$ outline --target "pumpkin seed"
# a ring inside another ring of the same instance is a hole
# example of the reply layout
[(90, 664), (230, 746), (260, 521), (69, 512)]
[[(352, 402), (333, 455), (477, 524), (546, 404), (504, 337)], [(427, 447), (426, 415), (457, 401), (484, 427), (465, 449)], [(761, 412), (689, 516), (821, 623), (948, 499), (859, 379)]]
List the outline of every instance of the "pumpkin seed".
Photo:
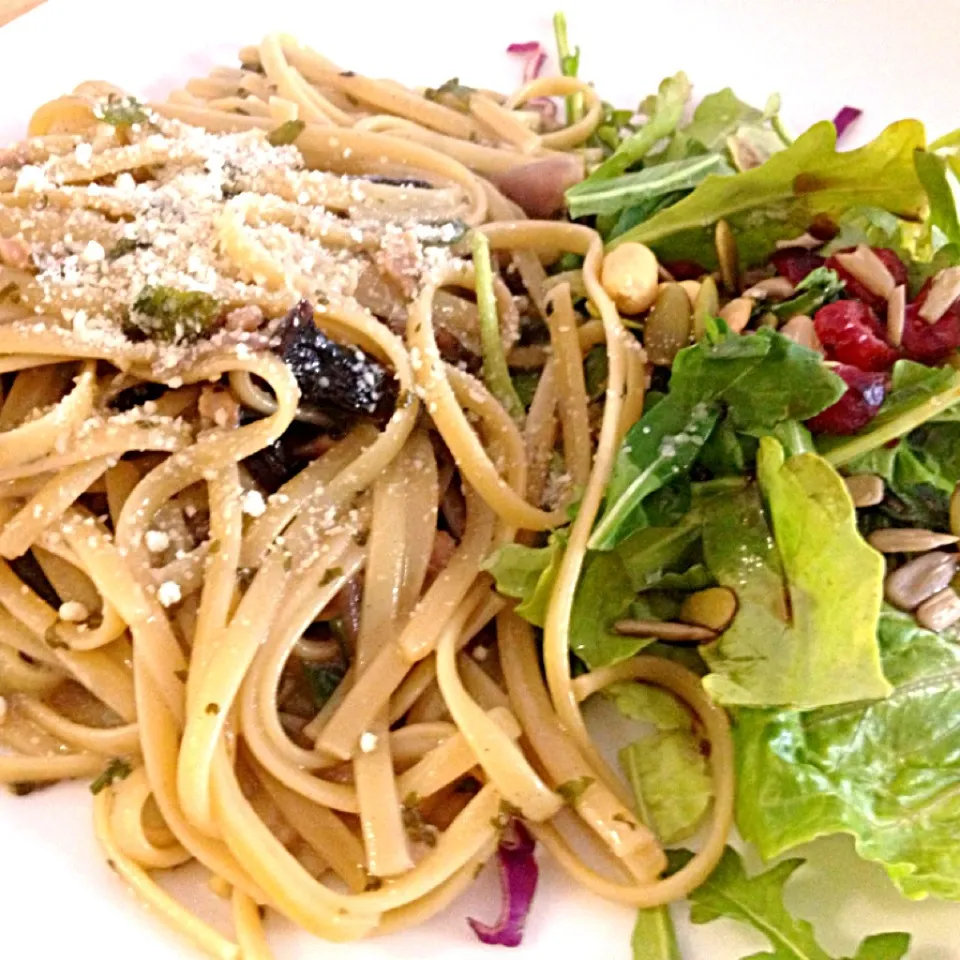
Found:
[(885, 491), (884, 482), (881, 477), (870, 474), (863, 474), (843, 478), (855, 507), (867, 507), (877, 505), (883, 500)]
[(694, 338), (699, 342), (705, 335), (707, 317), (715, 317), (719, 311), (719, 297), (717, 285), (715, 279), (708, 275), (701, 282), (694, 306), (693, 325)]
[(904, 285), (898, 285), (889, 296), (887, 302), (887, 337), (890, 344), (897, 347), (901, 345), (904, 328), (906, 303), (906, 289)]
[(689, 343), (691, 330), (691, 305), (686, 291), (678, 284), (667, 283), (662, 285), (655, 304), (647, 319), (644, 329), (644, 345), (651, 363), (661, 366), (671, 365), (677, 353)]
[(946, 629), (960, 621), (960, 596), (952, 588), (947, 587), (920, 605), (916, 612), (916, 616), (919, 624), (927, 629), (934, 631), (940, 631)]
[(926, 552), (957, 543), (960, 537), (949, 534), (941, 534), (927, 529), (911, 528), (887, 528), (874, 531), (869, 535), (868, 541), (877, 550), (884, 553), (915, 553)]
[(682, 621), (710, 629), (718, 633), (722, 632), (728, 627), (736, 613), (738, 604), (735, 592), (727, 587), (713, 587), (693, 593), (686, 597), (682, 604), (679, 616)]
[(887, 576), (884, 583), (884, 595), (888, 602), (901, 610), (910, 611), (949, 585), (957, 569), (958, 555), (939, 551), (928, 553), (905, 564)]
[(622, 635), (658, 639), (675, 642), (708, 642), (716, 639), (717, 635), (716, 631), (699, 626), (669, 621), (660, 621), (636, 619), (628, 619), (617, 622), (614, 626), (615, 632)]
[(715, 230), (715, 245), (723, 283), (728, 293), (735, 293), (739, 288), (739, 257), (736, 239), (727, 221), (722, 219), (717, 222)]
[(722, 308), (719, 315), (728, 325), (733, 332), (740, 333), (745, 329), (751, 317), (755, 301), (748, 297), (739, 297), (731, 301)]
[(687, 294), (691, 304), (691, 309), (695, 303), (700, 290), (701, 285), (700, 281), (694, 280), (685, 280), (678, 283), (684, 289)]

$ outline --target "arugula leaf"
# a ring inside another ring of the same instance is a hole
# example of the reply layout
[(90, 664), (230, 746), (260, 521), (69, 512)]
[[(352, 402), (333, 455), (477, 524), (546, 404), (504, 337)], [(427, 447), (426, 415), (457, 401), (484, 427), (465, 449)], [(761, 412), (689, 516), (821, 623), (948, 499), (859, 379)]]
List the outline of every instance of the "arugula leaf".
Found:
[(706, 759), (695, 736), (687, 729), (659, 732), (630, 744), (619, 751), (619, 761), (638, 798), (642, 797), (652, 825), (663, 843), (675, 843), (692, 835), (705, 814), (713, 797), (712, 783)]
[(719, 405), (706, 402), (689, 404), (672, 392), (640, 419), (628, 432), (621, 447), (608, 488), (608, 509), (592, 535), (589, 545), (592, 550), (610, 550), (634, 530), (646, 523), (642, 510), (642, 501), (673, 479), (689, 470), (714, 427), (720, 414)]
[[(795, 917), (787, 910), (783, 900), (785, 884), (806, 861), (797, 858), (786, 860), (753, 877), (747, 875), (742, 859), (736, 851), (729, 847), (708, 880), (690, 894), (692, 922), (699, 925), (725, 918), (736, 920), (754, 928), (769, 940), (774, 951), (751, 955), (750, 960), (833, 960), (817, 943), (811, 923)], [(901, 960), (909, 947), (910, 937), (905, 934), (884, 934), (863, 940), (853, 960)], [(693, 856), (686, 851), (670, 851), (671, 867), (680, 868)]]
[(704, 518), (704, 555), (719, 583), (737, 591), (739, 610), (729, 629), (716, 641), (699, 649), (712, 671), (703, 683), (715, 700), (724, 704), (760, 706), (789, 705), (805, 711), (826, 705), (886, 696), (891, 690), (881, 671), (876, 635), (885, 569), (883, 558), (860, 538), (856, 525), (855, 511), (841, 477), (819, 456), (807, 453), (785, 460), (781, 445), (770, 437), (761, 438), (757, 474), (771, 514), (773, 539), (755, 489), (715, 500)]
[[(722, 320), (713, 325), (709, 338), (680, 352), (675, 358), (668, 396), (644, 414), (629, 431), (620, 450), (607, 491), (607, 507), (589, 542), (592, 550), (609, 550), (648, 520), (643, 513), (643, 501), (670, 480), (686, 473), (705, 447), (725, 404), (732, 429), (766, 430), (785, 420), (804, 420), (835, 402), (845, 388), (840, 378), (826, 367), (820, 355), (767, 328), (747, 337), (731, 335)], [(728, 457), (723, 468), (737, 461), (728, 437), (720, 439), (725, 449), (708, 451), (715, 465), (718, 457)]]
[(811, 712), (742, 710), (738, 714), (735, 732), (738, 773), (737, 820), (741, 832), (767, 859), (816, 837), (843, 832), (853, 834), (860, 857), (881, 863), (896, 885), (909, 897), (935, 896), (960, 900), (960, 795), (956, 789), (960, 773), (960, 647), (949, 638), (922, 629), (911, 615), (885, 608), (880, 620), (878, 635), (885, 672), (895, 689), (885, 700)]
[(595, 182), (619, 176), (644, 158), (656, 144), (672, 134), (680, 123), (685, 105), (689, 99), (692, 88), (686, 75), (681, 72), (662, 81), (657, 94), (641, 104), (641, 111), (649, 117), (639, 131), (622, 142), (612, 156), (591, 173), (586, 182)]
[(822, 306), (839, 298), (845, 287), (845, 282), (841, 280), (836, 272), (825, 267), (818, 267), (801, 280), (797, 285), (793, 296), (783, 301), (769, 305), (769, 309), (781, 322), (800, 314), (811, 316)]
[(144, 106), (133, 96), (122, 97), (112, 94), (108, 98), (95, 106), (93, 111), (96, 118), (103, 122), (116, 127), (127, 127), (139, 124), (145, 124), (150, 121), (150, 117)]
[(804, 232), (815, 220), (836, 222), (845, 211), (856, 206), (873, 205), (907, 218), (918, 218), (926, 198), (912, 161), (915, 149), (923, 147), (924, 133), (920, 122), (908, 120), (891, 125), (873, 142), (857, 150), (837, 153), (835, 127), (827, 121), (816, 124), (788, 147), (770, 157), (762, 166), (728, 177), (710, 176), (689, 196), (618, 238), (615, 242), (637, 241), (651, 245), (661, 260), (692, 260), (710, 268), (716, 264), (713, 227), (719, 219), (727, 219), (737, 236), (741, 261), (746, 266), (766, 261), (778, 240)]
[(683, 129), (687, 135), (700, 143), (709, 151), (720, 150), (740, 128), (758, 125), (765, 122), (779, 110), (779, 97), (773, 97), (764, 112), (738, 99), (730, 87), (704, 97), (695, 109), (691, 123)]
[(653, 202), (665, 196), (673, 196), (679, 191), (690, 191), (711, 174), (727, 175), (733, 172), (720, 153), (699, 156), (660, 164), (614, 178), (593, 181), (592, 176), (567, 190), (566, 199), (571, 218), (576, 219), (593, 214), (613, 214), (629, 207)]
[(908, 433), (930, 420), (944, 418), (960, 401), (960, 372), (948, 367), (931, 367), (901, 359), (893, 366), (891, 388), (878, 414), (864, 431), (849, 437), (818, 437), (817, 444), (819, 452), (834, 466), (844, 465)]
[(572, 651), (592, 669), (618, 662), (632, 656), (652, 642), (644, 638), (626, 637), (613, 633), (611, 626), (629, 610), (637, 594), (660, 580), (664, 572), (684, 563), (700, 534), (700, 515), (693, 511), (676, 526), (667, 528), (646, 527), (622, 542), (615, 551), (589, 553), (584, 564), (584, 571), (576, 590), (571, 616), (570, 633)]

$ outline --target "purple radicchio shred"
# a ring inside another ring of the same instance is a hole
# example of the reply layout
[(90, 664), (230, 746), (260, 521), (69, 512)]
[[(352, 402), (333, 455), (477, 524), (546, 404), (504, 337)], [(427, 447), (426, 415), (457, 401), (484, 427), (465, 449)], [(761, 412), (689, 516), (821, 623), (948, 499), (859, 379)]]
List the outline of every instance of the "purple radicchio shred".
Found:
[(528, 83), (539, 76), (546, 62), (547, 56), (546, 52), (542, 45), (537, 40), (519, 43), (512, 43), (507, 48), (507, 53), (518, 55), (524, 58), (523, 82)]
[(521, 944), (524, 929), (537, 886), (539, 871), (534, 855), (535, 841), (521, 821), (513, 820), (511, 826), (505, 830), (498, 849), (498, 866), (500, 878), (502, 902), (500, 915), (495, 923), (490, 925), (469, 917), (467, 921), (483, 944), (515, 947)]
[(854, 122), (862, 115), (863, 111), (855, 107), (845, 106), (838, 113), (834, 119), (833, 122), (837, 132), (837, 138), (841, 137), (850, 125)]

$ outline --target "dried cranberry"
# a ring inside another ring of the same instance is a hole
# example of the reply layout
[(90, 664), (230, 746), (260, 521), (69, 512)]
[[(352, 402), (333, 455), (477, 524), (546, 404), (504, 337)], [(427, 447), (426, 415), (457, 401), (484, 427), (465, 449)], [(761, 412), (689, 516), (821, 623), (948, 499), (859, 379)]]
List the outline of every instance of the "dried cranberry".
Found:
[(876, 415), (885, 398), (888, 387), (887, 377), (881, 373), (864, 371), (845, 364), (839, 364), (833, 370), (847, 383), (847, 389), (837, 402), (806, 422), (813, 433), (823, 433), (843, 435), (854, 434), (867, 425)]
[(928, 364), (942, 361), (960, 347), (960, 301), (954, 303), (936, 323), (929, 323), (918, 313), (928, 296), (932, 281), (928, 281), (913, 302), (906, 307), (902, 341), (904, 353), (911, 359)]
[(780, 249), (770, 256), (770, 261), (780, 275), (786, 277), (792, 284), (796, 285), (810, 273), (814, 270), (824, 265), (825, 261), (823, 257), (813, 251), (798, 247)]
[(814, 322), (817, 335), (826, 349), (828, 358), (869, 371), (881, 371), (889, 369), (898, 359), (898, 352), (883, 340), (884, 330), (874, 311), (867, 305), (855, 300), (841, 300), (821, 307), (815, 315)]
[[(886, 313), (886, 298), (872, 292), (844, 268), (834, 255), (826, 260), (827, 267), (836, 271), (838, 275), (846, 284), (846, 292), (849, 296), (864, 302), (880, 313)], [(897, 285), (907, 284), (907, 270), (897, 254), (890, 250), (882, 248), (871, 248), (888, 269)], [(840, 252), (852, 252), (853, 247)]]

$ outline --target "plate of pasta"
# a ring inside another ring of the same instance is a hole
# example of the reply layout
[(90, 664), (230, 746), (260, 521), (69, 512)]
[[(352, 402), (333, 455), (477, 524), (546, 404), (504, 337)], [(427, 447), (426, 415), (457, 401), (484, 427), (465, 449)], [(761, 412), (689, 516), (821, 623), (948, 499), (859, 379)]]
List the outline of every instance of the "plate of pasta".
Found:
[[(77, 949), (106, 958), (398, 957), (610, 952), (638, 960), (960, 960), (960, 105), (928, 93), (960, 80), (948, 43), (960, 11), (908, 26), (895, 3), (684, 2), (628, 12), (603, 4), (488, 6), (455, 24), (447, 5), (319, 11), (296, 4), (166, 5), (157, 23), (133, 22), (124, 4), (52, 1), (0, 33), (6, 96), (0, 166), (0, 881), (5, 949), (27, 957)], [(877, 73), (875, 63), (895, 49), (911, 76)]]

